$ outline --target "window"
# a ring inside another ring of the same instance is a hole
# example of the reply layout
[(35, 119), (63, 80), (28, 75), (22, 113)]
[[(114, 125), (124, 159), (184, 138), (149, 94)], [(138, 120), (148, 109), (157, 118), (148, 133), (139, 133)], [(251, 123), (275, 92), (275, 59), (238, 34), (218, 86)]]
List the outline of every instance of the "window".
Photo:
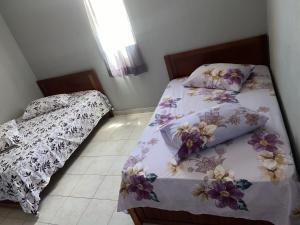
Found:
[(96, 37), (98, 44), (106, 63), (110, 76), (137, 75), (146, 71), (146, 67), (143, 59), (134, 37), (129, 19), (123, 0), (85, 0), (85, 3), (91, 26)]

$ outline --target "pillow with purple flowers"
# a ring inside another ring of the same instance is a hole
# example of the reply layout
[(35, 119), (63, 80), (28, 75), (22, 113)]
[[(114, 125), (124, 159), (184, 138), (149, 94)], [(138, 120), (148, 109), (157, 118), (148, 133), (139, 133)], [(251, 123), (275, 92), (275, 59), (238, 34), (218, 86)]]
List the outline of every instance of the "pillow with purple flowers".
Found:
[(185, 159), (195, 152), (217, 145), (226, 141), (240, 136), (256, 129), (262, 126), (267, 122), (268, 118), (265, 116), (242, 106), (238, 104), (225, 103), (197, 113), (192, 114), (172, 122), (160, 129), (162, 135), (166, 143), (176, 149), (176, 160), (179, 161)]
[(219, 63), (211, 64), (203, 65), (197, 68), (188, 78), (183, 85), (186, 87), (199, 87), (215, 89), (221, 89), (235, 91), (240, 91), (244, 82), (246, 81), (254, 68), (253, 65), (229, 64)]

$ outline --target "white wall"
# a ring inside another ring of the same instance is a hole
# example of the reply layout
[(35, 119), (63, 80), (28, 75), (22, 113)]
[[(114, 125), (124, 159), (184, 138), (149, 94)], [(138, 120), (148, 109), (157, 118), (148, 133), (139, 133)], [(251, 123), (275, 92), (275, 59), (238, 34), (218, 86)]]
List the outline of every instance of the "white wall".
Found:
[(83, 5), (83, 0), (1, 0), (1, 9), (2, 13), (37, 77), (41, 79), (62, 74), (90, 68), (96, 68), (105, 89), (117, 110), (155, 106), (167, 84), (168, 78), (163, 59), (164, 54), (181, 51), (261, 34), (266, 33), (266, 0), (149, 0), (125, 0), (126, 4), (136, 37), (149, 68), (148, 72), (138, 77), (124, 78), (109, 78), (99, 55), (98, 50), (90, 29)]
[(290, 127), (292, 140), (295, 145), (295, 148), (298, 161), (298, 170), (300, 167), (300, 115), (299, 111), (300, 99), (300, 90), (299, 86), (300, 82), (300, 65), (299, 61), (300, 57), (300, 0), (268, 0), (268, 19), (271, 56), (271, 65), (273, 72), (279, 91), (288, 121), (288, 126)]
[(2, 123), (21, 115), (24, 110), (24, 107), (32, 100), (41, 96), (41, 94), (36, 84), (35, 85), (36, 79), (28, 64), (25, 59), (17, 45), (17, 44), (10, 32), (3, 19), (0, 14), (0, 123)]

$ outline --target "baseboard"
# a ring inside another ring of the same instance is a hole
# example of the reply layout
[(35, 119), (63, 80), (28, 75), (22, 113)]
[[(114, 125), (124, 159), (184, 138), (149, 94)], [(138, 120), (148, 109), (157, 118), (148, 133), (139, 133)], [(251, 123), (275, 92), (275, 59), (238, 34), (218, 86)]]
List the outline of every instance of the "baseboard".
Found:
[(133, 114), (140, 113), (153, 112), (155, 109), (155, 107), (149, 107), (147, 108), (138, 108), (134, 109), (122, 110), (117, 110), (113, 111), (114, 115), (124, 115)]

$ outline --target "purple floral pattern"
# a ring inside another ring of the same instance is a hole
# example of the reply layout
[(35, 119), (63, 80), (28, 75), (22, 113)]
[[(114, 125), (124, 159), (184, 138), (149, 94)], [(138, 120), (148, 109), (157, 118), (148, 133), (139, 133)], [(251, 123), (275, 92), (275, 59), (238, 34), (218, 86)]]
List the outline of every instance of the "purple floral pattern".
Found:
[(250, 141), (249, 139), (248, 144), (252, 145), (254, 149), (259, 153), (257, 158), (261, 161), (261, 165), (259, 168), (263, 176), (268, 178), (272, 182), (276, 183), (284, 178), (284, 167), (289, 165), (293, 165), (292, 161), (288, 155), (283, 151), (280, 150), (280, 146), (284, 144), (280, 139), (279, 134), (273, 133), (268, 131), (264, 129), (260, 129), (252, 135)]
[(144, 172), (142, 168), (138, 168), (137, 164), (135, 167), (128, 168), (126, 172), (123, 172), (122, 182), (121, 184), (120, 193), (125, 199), (128, 195), (133, 194), (134, 196), (136, 201), (140, 201), (144, 199), (159, 202), (158, 198), (155, 192), (154, 193), (154, 188), (153, 184), (156, 180), (157, 179), (157, 175), (153, 173), (147, 174)]
[(200, 93), (197, 94), (204, 96), (204, 101), (212, 102), (216, 102), (217, 104), (228, 103), (239, 103), (238, 99), (236, 97), (238, 94), (238, 92), (232, 91), (215, 90), (211, 91), (205, 91), (206, 94)]
[(204, 115), (200, 117), (200, 120), (206, 122), (208, 124), (213, 124), (217, 126), (217, 127), (221, 127), (225, 126), (224, 121), (225, 118), (221, 114), (219, 110), (221, 109), (219, 108), (215, 108), (209, 111), (204, 113)]
[(284, 143), (279, 139), (279, 135), (274, 133), (271, 133), (265, 130), (259, 130), (253, 134), (248, 142), (248, 144), (252, 145), (253, 147), (256, 151), (267, 151), (274, 152), (278, 150), (278, 145), (282, 145)]
[(236, 93), (233, 92), (229, 93), (226, 92), (219, 94), (211, 98), (211, 101), (214, 101), (218, 103), (218, 104), (227, 103), (236, 103), (240, 102), (236, 99)]
[(212, 187), (208, 192), (208, 196), (211, 198), (216, 200), (216, 206), (220, 208), (223, 208), (228, 207), (234, 210), (235, 210), (239, 209), (239, 205), (238, 202), (241, 202), (244, 195), (244, 193), (239, 190), (231, 181), (226, 182), (220, 181), (215, 181), (213, 182), (212, 183)]
[(212, 124), (207, 124), (206, 121), (200, 121), (201, 122), (193, 124), (192, 126), (188, 125), (179, 126), (177, 129), (176, 137), (177, 136), (182, 139), (181, 140), (182, 144), (177, 153), (177, 160), (179, 161), (183, 160), (187, 158), (198, 151), (205, 148), (207, 143), (212, 139), (213, 139), (214, 133), (217, 127), (216, 125)]
[[(255, 89), (243, 88), (241, 93), (234, 96), (241, 104), (268, 118), (267, 127), (269, 133), (274, 133), (283, 144), (276, 144), (277, 150), (275, 152), (263, 150), (256, 151), (253, 145), (248, 144), (254, 131), (246, 134), (243, 138), (237, 138), (230, 141), (205, 150), (197, 151), (182, 162), (176, 161), (176, 154), (181, 146), (181, 137), (176, 137), (177, 143), (176, 147), (169, 145), (162, 138), (158, 124), (152, 127), (148, 126), (140, 140), (145, 143), (145, 148), (140, 144), (131, 154), (135, 159), (130, 161), (128, 170), (122, 169), (126, 175), (123, 179), (122, 185), (124, 188), (119, 199), (118, 210), (122, 211), (139, 207), (156, 207), (167, 210), (182, 210), (197, 214), (205, 212), (212, 215), (226, 214), (226, 216), (258, 220), (265, 220), (278, 225), (284, 224), (289, 219), (300, 218), (300, 208), (297, 202), (299, 198), (298, 183), (294, 178), (296, 174), (288, 140), (275, 98), (269, 95), (267, 89)], [(209, 125), (213, 124), (224, 131), (231, 127), (256, 125), (256, 117), (242, 112), (235, 114), (235, 110), (225, 115), (222, 110), (209, 112), (205, 116), (202, 114), (191, 120), (181, 123), (179, 118), (188, 115), (192, 110), (196, 116), (198, 111), (208, 112), (202, 109), (210, 107), (221, 108), (216, 101), (206, 102), (205, 96), (215, 97), (225, 91), (218, 89), (196, 88), (184, 88), (183, 83), (184, 79), (176, 79), (171, 82), (171, 88), (166, 91), (162, 99), (170, 97), (174, 98), (182, 98), (177, 104), (177, 108), (157, 108), (154, 114), (171, 114), (174, 118), (166, 127), (172, 124), (177, 124), (172, 129), (172, 138), (176, 135), (177, 127), (182, 126), (177, 132), (182, 133), (195, 124), (202, 121)], [(269, 80), (267, 69), (257, 66), (254, 72), (266, 75), (257, 77), (257, 82), (261, 83)], [(155, 182), (147, 186), (147, 173), (154, 173), (158, 176)], [(160, 203), (148, 199), (154, 191)], [(132, 176), (143, 176), (134, 182), (126, 179)], [(221, 192), (212, 182), (218, 183), (227, 192)], [(290, 218), (291, 209), (295, 209), (294, 217)], [(218, 132), (214, 132), (214, 140), (218, 140)], [(256, 96), (260, 101), (253, 102), (252, 96)], [(283, 202), (287, 207), (282, 208), (278, 202)], [(140, 194), (138, 187), (147, 190)], [(142, 201), (134, 200), (141, 194)], [(260, 202), (264, 202), (271, 207), (264, 207)], [(149, 152), (143, 157), (142, 151), (149, 151)], [(155, 116), (153, 116), (150, 123), (155, 122)], [(230, 104), (236, 108), (240, 104)], [(275, 210), (278, 216), (272, 216)], [(252, 201), (252, 199), (260, 199), (260, 201)], [(130, 183), (134, 183), (131, 187), (129, 192)], [(290, 224), (297, 224), (297, 220)], [(158, 141), (157, 145), (151, 146)]]
[(184, 83), (184, 87), (199, 87), (213, 89), (220, 89), (234, 91), (240, 91), (243, 84), (250, 74), (254, 67), (251, 65), (215, 64), (210, 64), (212, 65), (198, 67), (187, 79)]
[(151, 198), (151, 194), (153, 191), (153, 186), (150, 181), (146, 179), (143, 175), (134, 175), (129, 178), (128, 192), (131, 193), (135, 193), (136, 195), (136, 199), (137, 201), (141, 201), (142, 199), (146, 199), (150, 200)]
[(259, 119), (259, 115), (255, 113), (248, 113), (245, 115), (246, 121), (246, 123), (250, 126), (254, 126), (258, 124)]
[[(249, 132), (265, 124), (268, 118), (260, 115), (253, 111), (235, 104), (226, 104), (214, 107), (206, 111), (199, 112), (188, 117), (177, 120), (167, 125), (160, 129), (161, 134), (167, 143), (178, 150), (174, 158), (179, 162), (187, 158), (193, 154), (226, 141), (233, 138)], [(227, 128), (220, 133), (217, 132), (217, 136), (215, 136), (216, 130), (219, 131), (219, 128)], [(231, 135), (224, 135), (224, 132), (230, 132)], [(228, 137), (225, 139), (222, 137)]]
[(159, 202), (156, 194), (154, 191), (153, 183), (157, 180), (157, 175), (153, 173), (146, 173), (144, 170), (143, 163), (142, 163), (146, 156), (149, 152), (151, 148), (159, 142), (156, 138), (151, 138), (150, 140), (144, 141), (138, 141), (138, 147), (140, 150), (138, 155), (130, 156), (123, 168), (122, 179), (120, 193), (125, 198), (130, 194), (134, 194), (136, 201), (140, 201), (144, 199)]
[(159, 140), (155, 138), (151, 138), (150, 140), (146, 141), (139, 141), (138, 144), (139, 154), (137, 155), (133, 155), (129, 156), (129, 157), (124, 166), (125, 171), (126, 170), (130, 167), (132, 167), (141, 162), (145, 159), (150, 150), (150, 148), (156, 145), (159, 141)]
[(165, 98), (160, 102), (159, 107), (162, 108), (177, 108), (177, 104), (179, 100), (180, 102), (181, 98), (175, 98), (167, 97)]
[(183, 143), (181, 147), (178, 152), (178, 156), (180, 160), (185, 159), (190, 155), (196, 152), (196, 150), (200, 149), (200, 148), (204, 143), (204, 142), (201, 138), (198, 132), (194, 131), (190, 133), (184, 132), (181, 137)]
[(189, 96), (199, 96), (197, 95), (203, 96), (205, 101), (212, 102), (216, 102), (217, 104), (228, 103), (239, 103), (238, 99), (236, 97), (238, 94), (238, 92), (232, 91), (226, 91), (213, 89), (197, 88), (189, 88), (186, 94)]
[(270, 111), (270, 108), (265, 106), (262, 106), (258, 108), (257, 112), (259, 112), (266, 113)]
[(247, 81), (245, 83), (245, 87), (251, 90), (260, 89), (268, 89), (272, 92), (274, 91), (273, 87), (272, 82), (268, 77), (267, 75), (261, 74), (257, 74), (256, 72), (252, 72), (249, 77)]
[(223, 148), (217, 147), (216, 146), (215, 151), (217, 154), (218, 155), (208, 156), (201, 156), (201, 154), (199, 154), (194, 157), (191, 157), (187, 160), (196, 163), (192, 166), (188, 167), (188, 172), (199, 172), (205, 174), (209, 171), (214, 170), (218, 165), (222, 165), (226, 158), (225, 159), (224, 155), (226, 152), (227, 151)]
[(251, 187), (252, 183), (247, 180), (243, 179), (237, 180), (233, 180), (217, 179), (215, 180), (207, 180), (203, 182), (192, 192), (193, 196), (197, 197), (201, 197), (202, 200), (214, 200), (216, 207), (221, 208), (225, 208), (227, 207), (233, 210), (238, 210), (249, 211), (246, 202), (242, 199), (245, 195), (244, 191)]
[(175, 119), (176, 117), (174, 116), (170, 113), (166, 114), (157, 114), (156, 113), (154, 122), (150, 123), (149, 126), (153, 126), (152, 127), (157, 125), (161, 126), (166, 124)]
[(215, 89), (199, 88), (187, 88), (187, 90), (186, 95), (191, 96), (196, 96), (200, 95), (200, 96), (202, 95), (207, 96), (211, 95), (216, 91)]
[(227, 80), (228, 84), (232, 85), (232, 84), (236, 83), (237, 84), (241, 84), (244, 79), (245, 76), (244, 75), (241, 71), (240, 69), (229, 69), (226, 73), (223, 78), (226, 80)]

